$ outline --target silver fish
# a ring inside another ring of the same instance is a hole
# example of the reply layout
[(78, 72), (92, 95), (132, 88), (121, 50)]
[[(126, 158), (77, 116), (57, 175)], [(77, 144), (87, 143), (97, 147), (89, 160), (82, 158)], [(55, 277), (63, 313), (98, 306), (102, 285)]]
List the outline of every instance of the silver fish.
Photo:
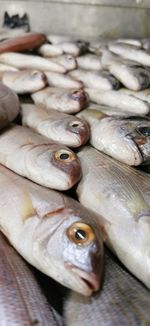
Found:
[(101, 104), (105, 106), (108, 106), (113, 107), (121, 112), (129, 113), (133, 115), (144, 115), (148, 114), (150, 109), (149, 104), (139, 99), (129, 95), (120, 93), (119, 92), (115, 90), (103, 91), (98, 90), (89, 88), (84, 89), (88, 94), (90, 99), (92, 102), (96, 102), (97, 104)]
[(20, 325), (24, 326), (37, 324), (41, 325), (45, 325), (47, 324), (55, 326), (62, 325), (62, 319), (61, 317), (48, 301), (36, 279), (31, 269), (17, 253), (4, 237), (2, 233), (0, 233), (0, 246), (1, 250), (0, 261), (0, 284), (1, 288), (0, 293), (0, 307), (1, 325)]
[(143, 119), (136, 118), (125, 119), (109, 117), (105, 114), (99, 111), (95, 110), (86, 109), (81, 111), (77, 116), (83, 119), (89, 123), (91, 133), (90, 140), (90, 144), (97, 149), (101, 151), (122, 162), (132, 166), (137, 166), (142, 163), (150, 160), (150, 121)]
[(100, 286), (100, 279), (103, 267), (103, 245), (100, 231), (97, 222), (97, 218), (77, 202), (61, 193), (46, 189), (35, 184), (15, 174), (4, 167), (0, 166), (0, 201), (1, 205), (0, 226), (1, 231), (6, 235), (10, 242), (16, 249), (28, 262), (41, 271), (63, 285), (87, 296), (98, 290)]
[(78, 89), (83, 87), (83, 83), (81, 81), (75, 80), (70, 76), (65, 74), (60, 74), (58, 73), (45, 71), (45, 73), (49, 86), (51, 86), (61, 88), (76, 88)]
[(47, 83), (47, 79), (45, 74), (43, 72), (30, 70), (22, 70), (20, 71), (8, 71), (0, 72), (0, 79), (4, 85), (8, 86), (10, 88), (18, 94), (22, 94), (31, 93), (35, 92), (45, 87)]
[(21, 126), (14, 125), (9, 128), (1, 133), (0, 142), (0, 163), (17, 173), (26, 177), (44, 186), (60, 190), (66, 190), (70, 188), (80, 179), (81, 175), (81, 169), (79, 160), (75, 154), (70, 149), (34, 132), (28, 128)]
[(1, 129), (5, 127), (11, 123), (17, 116), (19, 112), (19, 105), (20, 107), (18, 96), (11, 90), (6, 86), (1, 83), (0, 84), (0, 129)]
[(101, 61), (99, 57), (99, 56), (92, 54), (87, 54), (77, 57), (77, 63), (79, 68), (87, 70), (101, 70), (102, 68)]
[(40, 54), (45, 57), (48, 57), (59, 56), (63, 54), (63, 50), (59, 47), (56, 45), (51, 44), (47, 43), (43, 44), (38, 50), (39, 54)]
[(41, 71), (45, 71), (45, 70), (49, 71), (53, 71), (61, 73), (65, 73), (66, 71), (66, 69), (61, 65), (56, 63), (49, 59), (44, 58), (36, 55), (31, 55), (13, 52), (10, 52), (6, 53), (0, 54), (0, 63), (4, 63), (15, 67), (21, 69), (36, 69)]
[(84, 108), (88, 105), (88, 97), (84, 90), (82, 89), (77, 90), (61, 88), (51, 87), (50, 87), (45, 88), (45, 89), (32, 94), (31, 96), (35, 104), (45, 106), (46, 109), (51, 109), (60, 111), (66, 113), (74, 113), (79, 111)]
[(78, 154), (81, 162), (83, 177), (77, 188), (77, 192), (79, 200), (83, 205), (99, 215), (99, 222), (103, 231), (104, 240), (110, 248), (127, 268), (149, 288), (150, 288), (150, 253), (149, 249), (150, 229), (150, 205), (150, 187), (149, 189), (150, 181), (150, 176), (118, 162), (104, 154), (90, 147), (85, 146)]
[(34, 130), (40, 134), (45, 136), (56, 142), (63, 144), (70, 147), (78, 147), (87, 142), (89, 138), (90, 133), (88, 124), (80, 119), (76, 117), (52, 110), (46, 110), (41, 107), (30, 104), (21, 104), (22, 112), (22, 122), (24, 126), (30, 127)]
[(55, 63), (64, 67), (65, 71), (69, 71), (73, 70), (77, 68), (77, 62), (75, 58), (71, 55), (63, 54), (65, 55), (54, 57), (53, 56), (50, 60)]

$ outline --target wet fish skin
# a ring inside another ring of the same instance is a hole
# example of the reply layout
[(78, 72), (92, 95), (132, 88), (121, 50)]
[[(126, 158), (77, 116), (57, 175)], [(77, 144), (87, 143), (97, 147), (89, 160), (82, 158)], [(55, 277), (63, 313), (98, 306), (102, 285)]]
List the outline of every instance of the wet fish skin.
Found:
[(45, 57), (48, 57), (59, 56), (63, 54), (63, 50), (59, 47), (56, 45), (54, 45), (47, 43), (43, 44), (38, 50), (39, 54), (40, 54)]
[(92, 54), (86, 54), (81, 56), (80, 56), (76, 58), (78, 66), (80, 69), (91, 70), (101, 70), (102, 68), (100, 57), (96, 55)]
[[(87, 296), (98, 290), (100, 285), (100, 276), (102, 271), (103, 251), (103, 245), (101, 235), (97, 223), (96, 217), (87, 210), (74, 200), (61, 193), (41, 187), (15, 174), (4, 167), (0, 166), (0, 200), (2, 208), (0, 219), (1, 230), (20, 254), (32, 265), (61, 284)], [(15, 200), (12, 200), (12, 195)], [(11, 220), (10, 217), (10, 210), (11, 212)]]
[(45, 71), (45, 74), (47, 78), (49, 86), (51, 86), (61, 88), (75, 88), (79, 89), (83, 87), (83, 83), (81, 81), (75, 80), (68, 75)]
[(80, 202), (86, 207), (90, 209), (95, 213), (100, 214), (99, 221), (103, 231), (105, 241), (109, 247), (126, 267), (150, 289), (150, 276), (149, 272), (150, 268), (150, 257), (149, 248), (150, 226), (149, 219), (150, 215), (149, 196), (149, 180), (147, 174), (146, 176), (132, 168), (120, 163), (104, 154), (95, 150), (91, 147), (85, 146), (78, 154), (81, 162), (83, 177), (77, 188), (77, 194)]
[(0, 72), (3, 71), (18, 71), (18, 69), (9, 65), (4, 64), (0, 63)]
[(24, 35), (18, 36), (11, 39), (3, 40), (5, 41), (0, 42), (0, 53), (11, 52), (20, 52), (32, 49), (37, 48), (46, 41), (46, 37), (44, 34), (40, 33), (25, 33)]
[(18, 94), (22, 94), (31, 93), (35, 92), (45, 87), (47, 83), (47, 79), (45, 74), (43, 72), (30, 70), (22, 70), (20, 71), (9, 71), (1, 72), (0, 74), (0, 78), (3, 84), (10, 88)]
[(31, 128), (40, 134), (45, 136), (56, 142), (63, 144), (70, 147), (78, 147), (87, 142), (89, 138), (90, 132), (88, 124), (80, 119), (76, 117), (59, 112), (51, 110), (47, 110), (39, 106), (40, 107), (30, 104), (21, 104), (22, 112), (22, 123), (23, 125)]
[(121, 93), (134, 96), (135, 97), (141, 99), (141, 100), (150, 104), (150, 88), (149, 88), (139, 91), (136, 92), (125, 88), (121, 88), (117, 91), (119, 91), (119, 93)]
[(84, 108), (88, 105), (88, 97), (85, 91), (82, 89), (76, 90), (78, 89), (70, 89), (51, 87), (50, 87), (45, 88), (45, 89), (32, 94), (31, 96), (35, 104), (45, 106), (46, 109), (51, 109), (59, 111), (66, 113), (74, 113), (79, 111)]
[(82, 111), (76, 115), (89, 123), (90, 127), (91, 134), (90, 139), (90, 144), (97, 149), (118, 160), (129, 165), (133, 166), (137, 166), (145, 162), (150, 160), (150, 121), (143, 119), (134, 118), (126, 119), (109, 117), (103, 113), (99, 111), (95, 110), (86, 109)]
[(65, 190), (69, 189), (80, 179), (81, 175), (81, 169), (79, 160), (75, 153), (65, 146), (57, 143), (45, 137), (34, 132), (28, 128), (21, 126), (14, 125), (2, 132), (0, 139), (0, 163), (17, 173), (26, 177), (44, 186), (60, 190)]
[(65, 54), (60, 56), (54, 57), (53, 57), (50, 59), (51, 61), (64, 67), (65, 71), (69, 71), (73, 70), (77, 68), (77, 62), (74, 56), (67, 54)]
[(90, 102), (89, 101), (88, 109), (91, 110), (98, 111), (102, 112), (108, 116), (118, 117), (122, 118), (121, 117), (125, 118), (132, 117), (133, 115), (133, 113), (129, 111), (128, 112), (122, 111), (118, 108), (109, 106), (101, 105), (102, 104), (97, 104)]
[(11, 90), (6, 86), (1, 83), (0, 84), (0, 129), (4, 128), (5, 127), (11, 123), (17, 116), (19, 112), (20, 106), (18, 96)]
[(1, 325), (13, 325), (20, 326), (33, 325), (35, 322), (41, 324), (49, 324), (55, 326), (61, 325), (61, 318), (59, 315), (48, 302), (41, 289), (41, 287), (36, 280), (32, 271), (29, 267), (8, 242), (1, 232), (0, 235), (0, 246), (1, 250), (0, 263), (0, 282), (1, 290), (0, 301), (0, 305)]

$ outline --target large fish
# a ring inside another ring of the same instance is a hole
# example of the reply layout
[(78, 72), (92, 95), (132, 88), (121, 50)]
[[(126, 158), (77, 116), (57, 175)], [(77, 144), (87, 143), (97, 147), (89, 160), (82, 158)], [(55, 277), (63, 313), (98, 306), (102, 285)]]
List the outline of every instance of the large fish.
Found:
[(0, 43), (0, 53), (9, 52), (20, 52), (37, 48), (43, 44), (46, 40), (46, 36), (44, 34), (38, 33), (26, 33), (26, 34), (12, 38), (13, 39), (8, 39), (1, 42)]
[(103, 231), (104, 240), (110, 248), (127, 268), (149, 288), (150, 288), (150, 253), (149, 249), (150, 229), (150, 176), (118, 162), (115, 160), (91, 147), (86, 146), (78, 153), (81, 163), (83, 176), (77, 188), (77, 192), (79, 200), (83, 205), (99, 215), (99, 222)]
[(59, 56), (63, 54), (63, 50), (59, 47), (56, 45), (51, 44), (47, 43), (45, 44), (43, 44), (38, 50), (38, 51), (42, 56), (47, 57)]
[(68, 148), (63, 145), (56, 143), (49, 139), (34, 132), (29, 128), (21, 126), (14, 125), (9, 128), (1, 133), (0, 138), (0, 163), (6, 166), (15, 172), (28, 178), (41, 185), (60, 190), (66, 190), (70, 188), (80, 179), (81, 175), (81, 169), (79, 160), (75, 154)]
[(0, 84), (0, 129), (4, 128), (5, 127), (16, 118), (19, 112), (19, 105), (20, 107), (18, 96), (11, 90), (6, 86), (1, 83)]
[(21, 104), (22, 112), (22, 122), (24, 126), (30, 127), (34, 130), (40, 134), (45, 136), (56, 142), (63, 144), (70, 147), (78, 147), (87, 142), (89, 138), (90, 133), (88, 124), (80, 119), (76, 117), (52, 110), (47, 110), (41, 107), (30, 104)]
[(73, 70), (77, 68), (77, 62), (75, 58), (71, 55), (64, 54), (64, 55), (53, 57), (52, 57), (49, 59), (48, 60), (57, 64), (60, 66), (61, 66), (66, 70), (64, 71), (69, 71)]
[(0, 307), (1, 325), (6, 325), (23, 326), (39, 324), (40, 325), (62, 326), (62, 321), (61, 317), (49, 302), (44, 294), (40, 284), (39, 285), (31, 269), (24, 261), (8, 242), (0, 232), (0, 246), (1, 250), (0, 261)]
[(70, 76), (65, 74), (60, 74), (58, 73), (45, 71), (45, 75), (46, 75), (49, 86), (51, 86), (59, 88), (76, 88), (78, 89), (83, 87), (83, 83), (81, 81), (75, 80)]
[(117, 89), (119, 86), (120, 85), (117, 79), (112, 75), (105, 71), (95, 72), (91, 71), (87, 71), (80, 69), (76, 69), (69, 73), (70, 76), (77, 80), (81, 80), (83, 83), (85, 87), (87, 87), (105, 91), (113, 89)]
[(0, 54), (0, 63), (2, 63), (10, 65), (20, 69), (36, 69), (41, 71), (45, 71), (45, 70), (49, 71), (53, 71), (61, 73), (65, 73), (66, 71), (66, 69), (61, 65), (54, 62), (49, 59), (44, 58), (36, 55), (30, 55), (21, 53), (11, 52), (7, 52), (9, 53), (4, 53)]
[(3, 84), (9, 87), (18, 94), (22, 94), (31, 93), (35, 92), (45, 87), (47, 83), (47, 79), (45, 74), (43, 72), (30, 70), (23, 70), (19, 71), (8, 71), (0, 72), (0, 79)]
[(123, 94), (119, 92), (114, 90), (104, 91), (97, 90), (95, 89), (87, 88), (84, 90), (88, 93), (90, 100), (90, 101), (95, 102), (98, 104), (103, 104), (101, 105), (113, 107), (121, 112), (129, 113), (133, 115), (145, 115), (149, 113), (150, 109), (150, 107), (148, 103), (146, 103), (140, 99), (127, 94)]
[(92, 54), (86, 54), (81, 56), (80, 56), (76, 58), (77, 62), (79, 68), (87, 70), (101, 70), (102, 68), (100, 57), (96, 55)]
[(89, 298), (84, 297), (72, 291), (69, 294), (64, 300), (64, 324), (67, 326), (105, 326), (115, 326), (122, 325), (126, 326), (130, 325), (134, 326), (143, 325), (149, 325), (149, 309), (150, 303), (149, 290), (147, 289), (137, 280), (121, 266), (108, 250), (105, 250), (105, 274), (104, 283), (101, 292), (97, 293), (96, 295)]
[(40, 91), (33, 93), (32, 96), (31, 96), (35, 104), (44, 106), (48, 109), (51, 109), (61, 111), (67, 113), (74, 113), (79, 111), (84, 108), (88, 105), (88, 97), (84, 90), (82, 89), (76, 90), (78, 89), (69, 89), (52, 87), (48, 87)]
[(150, 160), (150, 121), (142, 118), (132, 118), (128, 119), (116, 118), (110, 117), (103, 113), (99, 111), (95, 110), (86, 109), (81, 111), (77, 116), (83, 119), (89, 123), (91, 133), (90, 140), (90, 144), (99, 150), (105, 153), (122, 162), (132, 166), (137, 166)]
[(103, 267), (103, 247), (101, 235), (96, 217), (90, 212), (84, 208), (76, 201), (59, 192), (43, 188), (17, 175), (0, 165), (0, 203), (1, 207), (0, 222), (0, 229), (6, 236), (19, 253), (31, 264), (44, 273), (63, 285), (87, 296), (98, 290), (100, 286), (100, 278)]

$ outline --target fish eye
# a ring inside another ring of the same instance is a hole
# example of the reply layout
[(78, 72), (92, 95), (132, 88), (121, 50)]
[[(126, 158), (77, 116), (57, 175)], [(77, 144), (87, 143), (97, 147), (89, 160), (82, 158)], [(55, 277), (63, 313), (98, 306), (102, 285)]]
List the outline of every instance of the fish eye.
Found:
[(141, 127), (139, 128), (138, 129), (138, 130), (143, 136), (148, 137), (150, 136), (150, 127)]
[(55, 152), (55, 156), (56, 160), (61, 161), (66, 161), (64, 162), (68, 163), (76, 159), (76, 157), (75, 153), (68, 151), (64, 149), (60, 149), (62, 150), (57, 150), (59, 151)]
[(87, 224), (80, 222), (74, 222), (67, 230), (67, 235), (70, 241), (80, 246), (85, 245), (87, 245), (91, 243), (95, 238), (95, 234), (92, 228)]
[(83, 124), (79, 121), (72, 121), (70, 124), (70, 126), (74, 128), (81, 127)]
[(35, 76), (39, 74), (39, 71), (32, 71), (31, 74), (31, 76)]

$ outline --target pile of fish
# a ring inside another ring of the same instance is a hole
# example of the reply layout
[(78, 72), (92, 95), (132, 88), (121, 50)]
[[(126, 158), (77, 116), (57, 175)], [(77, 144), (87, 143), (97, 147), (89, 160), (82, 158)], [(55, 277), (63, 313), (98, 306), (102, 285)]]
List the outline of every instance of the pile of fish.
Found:
[(103, 243), (105, 243), (127, 269), (150, 290), (150, 252), (149, 248), (150, 230), (150, 175), (142, 170), (150, 165), (150, 39), (127, 39), (86, 41), (75, 39), (69, 36), (47, 35), (32, 32), (16, 36), (10, 35), (0, 42), (0, 164), (0, 228), (9, 241), (25, 260), (45, 274), (51, 277), (61, 284), (87, 297), (100, 289), (104, 291), (102, 286), (103, 264)]

